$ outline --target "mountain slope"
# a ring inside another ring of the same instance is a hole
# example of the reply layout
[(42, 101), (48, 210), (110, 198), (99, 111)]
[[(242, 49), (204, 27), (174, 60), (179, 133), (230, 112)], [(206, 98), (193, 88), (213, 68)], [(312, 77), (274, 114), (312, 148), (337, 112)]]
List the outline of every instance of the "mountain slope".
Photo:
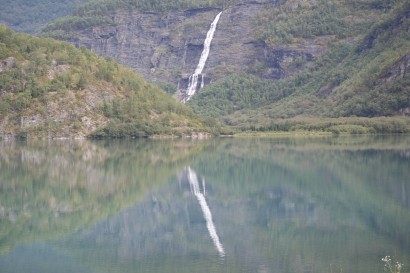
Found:
[[(410, 5), (403, 1), (397, 1), (396, 5), (368, 27), (368, 23), (364, 24), (368, 30), (364, 31), (358, 27), (342, 29), (340, 34), (332, 30), (328, 33), (341, 37), (331, 44), (326, 52), (309, 63), (302, 65), (300, 71), (291, 76), (278, 81), (266, 81), (259, 78), (241, 74), (235, 74), (207, 87), (192, 100), (191, 104), (195, 111), (205, 116), (223, 117), (224, 121), (231, 125), (251, 125), (268, 125), (271, 119), (294, 117), (300, 115), (319, 117), (335, 117), (358, 116), (370, 117), (379, 116), (387, 116), (410, 113), (410, 35), (408, 30), (410, 23)], [(297, 40), (308, 38), (295, 36), (282, 38), (276, 34), (271, 34), (267, 38), (268, 42), (275, 43), (287, 43), (286, 39)], [(283, 29), (297, 24), (289, 19)], [(317, 39), (321, 35), (311, 34), (313, 39)], [(325, 26), (333, 26), (326, 22)], [(305, 35), (302, 30), (299, 35)], [(314, 31), (319, 29), (313, 26)], [(300, 20), (299, 16), (294, 20)]]
[(203, 124), (193, 116), (192, 111), (185, 106), (178, 103), (157, 87), (148, 83), (129, 69), (120, 66), (111, 59), (98, 57), (90, 51), (84, 48), (77, 49), (70, 44), (47, 39), (42, 39), (16, 33), (4, 26), (0, 25), (0, 136), (44, 137), (84, 137), (92, 134), (96, 137), (142, 137), (165, 134), (191, 135), (205, 130)]
[(40, 32), (41, 28), (51, 21), (63, 16), (69, 15), (74, 9), (76, 5), (88, 1), (88, 0), (44, 0), (1, 0), (0, 18), (0, 22), (9, 26), (15, 30), (20, 32), (24, 32), (34, 34)]
[[(409, 4), (403, 0), (318, 1), (296, 0), (279, 1), (275, 0), (212, 1), (174, 1), (168, 5), (159, 0), (152, 7), (125, 5), (126, 1), (107, 1), (95, 1), (83, 11), (49, 26), (44, 34), (69, 41), (79, 46), (86, 46), (100, 55), (109, 56), (139, 72), (149, 80), (160, 84), (169, 92), (185, 92), (189, 76), (194, 71), (203, 48), (203, 42), (210, 23), (218, 12), (223, 9), (203, 75), (205, 86), (189, 103), (196, 113), (204, 117), (214, 117), (228, 125), (244, 127), (256, 126), (267, 127), (276, 119), (299, 117), (338, 117), (361, 116), (365, 117), (405, 115), (410, 112), (409, 92), (409, 58), (410, 54), (409, 19)], [(89, 23), (78, 24), (82, 20)]]

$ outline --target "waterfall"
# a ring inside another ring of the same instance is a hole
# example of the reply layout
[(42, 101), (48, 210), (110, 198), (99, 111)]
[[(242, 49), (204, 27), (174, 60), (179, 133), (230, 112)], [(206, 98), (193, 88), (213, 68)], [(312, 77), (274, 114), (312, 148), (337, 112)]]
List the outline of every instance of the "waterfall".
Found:
[(202, 181), (203, 193), (201, 193), (197, 175), (189, 166), (187, 169), (187, 174), (190, 185), (191, 191), (197, 199), (199, 203), (204, 216), (209, 234), (211, 238), (216, 249), (221, 257), (225, 257), (225, 252), (222, 244), (221, 243), (214, 224), (212, 218), (212, 214), (205, 198), (205, 180)]
[(204, 83), (204, 78), (202, 74), (205, 64), (209, 55), (211, 43), (216, 29), (217, 24), (222, 13), (221, 11), (215, 18), (213, 22), (212, 22), (209, 30), (208, 30), (206, 38), (204, 42), (204, 47), (202, 52), (200, 58), (199, 62), (195, 70), (194, 74), (192, 74), (189, 78), (189, 82), (188, 87), (186, 91), (185, 96), (183, 100), (184, 103), (190, 100), (192, 96), (196, 93), (197, 89), (198, 81), (199, 74), (202, 77), (201, 82), (201, 88), (203, 87)]

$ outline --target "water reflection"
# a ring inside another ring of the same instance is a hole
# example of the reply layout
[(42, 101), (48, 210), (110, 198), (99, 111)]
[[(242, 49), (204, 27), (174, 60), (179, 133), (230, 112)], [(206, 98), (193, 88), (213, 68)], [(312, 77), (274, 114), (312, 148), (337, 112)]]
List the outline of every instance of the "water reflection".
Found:
[(405, 264), (410, 264), (410, 170), (410, 138), (361, 138), (288, 139), (219, 139), (198, 142), (182, 141), (79, 142), (3, 144), (0, 149), (0, 272), (268, 272), (381, 272), (383, 267), (380, 258), (390, 254)]
[(186, 164), (188, 159), (199, 152), (203, 144), (191, 142), (154, 142), (150, 141), (118, 142), (58, 141), (54, 142), (38, 141), (29, 143), (23, 142), (0, 142), (0, 254), (9, 251), (16, 243), (36, 240), (57, 237), (81, 227), (90, 225), (101, 219), (118, 212), (122, 208), (132, 205), (144, 196), (151, 190), (165, 182)]
[(204, 217), (206, 221), (207, 229), (216, 249), (221, 257), (225, 257), (225, 252), (223, 246), (220, 241), (214, 223), (212, 219), (212, 214), (207, 202), (205, 198), (205, 193), (206, 189), (205, 184), (205, 179), (202, 179), (202, 186), (203, 194), (201, 192), (196, 172), (189, 167), (187, 167), (186, 170), (187, 175), (191, 190), (197, 199), (202, 211)]

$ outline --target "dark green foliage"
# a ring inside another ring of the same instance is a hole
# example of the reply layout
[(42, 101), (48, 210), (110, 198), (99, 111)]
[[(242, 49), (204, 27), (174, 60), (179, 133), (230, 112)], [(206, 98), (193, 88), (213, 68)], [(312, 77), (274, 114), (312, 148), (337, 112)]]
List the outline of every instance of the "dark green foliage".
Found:
[(262, 80), (254, 76), (243, 74), (234, 74), (202, 90), (188, 103), (195, 111), (203, 116), (215, 117), (222, 116), (247, 108), (256, 108), (264, 105), (270, 102), (276, 101), (284, 97), (277, 83), (278, 82)]
[[(297, 118), (293, 119), (272, 121), (269, 125), (260, 127), (250, 126), (249, 129), (253, 131), (282, 131), (286, 132), (297, 131), (328, 132), (338, 135), (341, 134), (377, 134), (410, 133), (410, 120), (403, 118), (399, 118), (380, 117), (376, 118), (340, 118), (336, 119), (328, 118)], [(248, 128), (243, 128), (243, 130), (248, 130)]]
[[(281, 100), (291, 95), (303, 87), (304, 90), (318, 90), (323, 82), (330, 80), (337, 82), (344, 80), (348, 75), (333, 73), (332, 68), (335, 64), (340, 62), (348, 55), (352, 48), (351, 46), (344, 44), (337, 44), (334, 48), (324, 55), (308, 68), (290, 78), (278, 81), (264, 80), (251, 75), (241, 74), (235, 74), (223, 79), (216, 83), (205, 88), (192, 99), (189, 104), (194, 110), (194, 111), (202, 116), (218, 117), (231, 114), (238, 110), (249, 109), (255, 109)], [(311, 81), (312, 77), (317, 80)]]
[(93, 133), (90, 137), (97, 138), (103, 138), (107, 137), (116, 138), (123, 138), (148, 137), (154, 135), (179, 135), (187, 132), (181, 131), (175, 127), (184, 126), (193, 127), (199, 129), (205, 130), (206, 123), (204, 127), (200, 122), (194, 120), (192, 111), (188, 108), (173, 100), (161, 100), (161, 96), (166, 96), (157, 89), (157, 93), (153, 92), (144, 94), (132, 93), (126, 98), (120, 98), (109, 101), (105, 101), (102, 107), (104, 115), (110, 118), (111, 122), (103, 128)]
[(169, 1), (163, 0), (94, 0), (80, 6), (79, 6), (74, 14), (80, 16), (86, 16), (98, 14), (106, 14), (114, 10), (123, 9), (137, 9), (145, 11), (152, 11), (161, 12), (173, 10), (181, 10), (197, 8), (209, 7), (220, 8), (224, 8), (231, 4), (239, 2), (239, 0), (173, 0)]
[(43, 30), (42, 36), (46, 36), (66, 40), (76, 37), (73, 31), (97, 25), (108, 24), (115, 24), (115, 22), (106, 16), (114, 11), (119, 10), (126, 10), (135, 9), (143, 11), (156, 12), (165, 12), (173, 10), (182, 10), (200, 8), (224, 8), (231, 4), (239, 2), (239, 0), (175, 0), (171, 1), (163, 0), (95, 0), (79, 6), (72, 15), (60, 19), (48, 25)]
[[(141, 77), (130, 70), (119, 65), (111, 58), (98, 57), (90, 51), (84, 48), (77, 49), (73, 45), (48, 39), (42, 39), (12, 32), (4, 26), (0, 25), (0, 43), (6, 49), (1, 56), (2, 68), (0, 75), (0, 121), (7, 120), (9, 134), (36, 135), (46, 135), (51, 131), (56, 133), (64, 126), (79, 130), (84, 126), (80, 121), (84, 114), (86, 119), (99, 120), (104, 116), (109, 120), (105, 127), (98, 131), (94, 136), (103, 137), (146, 137), (155, 134), (185, 134), (189, 132), (207, 131), (200, 120), (195, 118), (190, 109), (176, 101), (159, 88), (144, 81)], [(35, 115), (34, 122), (36, 126), (20, 128), (21, 118), (27, 118)], [(51, 105), (62, 105), (58, 109), (51, 111), (53, 116), (49, 113)]]
[(69, 15), (75, 8), (77, 4), (86, 2), (88, 0), (61, 0), (57, 1), (53, 0), (2, 0), (1, 5), (0, 14), (1, 22), (10, 26), (17, 31), (31, 33), (38, 33), (43, 26), (49, 22), (63, 16)]
[[(357, 51), (360, 52), (367, 49), (373, 48), (375, 45), (375, 41), (379, 38), (383, 39), (383, 36), (390, 35), (389, 30), (392, 30), (394, 28), (400, 28), (403, 24), (408, 26), (409, 24), (408, 20), (409, 16), (410, 8), (410, 3), (404, 2), (398, 6), (387, 19), (380, 22), (378, 22), (371, 27), (370, 31), (368, 31), (361, 43), (357, 48)], [(400, 34), (405, 36), (405, 32)]]
[(175, 84), (164, 82), (157, 82), (155, 83), (159, 86), (165, 91), (170, 94), (176, 93), (174, 92), (177, 90), (177, 86)]
[(348, 135), (371, 134), (406, 134), (410, 133), (410, 119), (403, 117), (389, 117), (361, 118), (357, 117), (341, 118), (312, 118), (296, 117), (298, 118), (284, 119), (278, 119), (272, 120), (268, 123), (264, 124), (257, 124), (251, 125), (246, 123), (229, 127), (236, 133), (244, 132), (247, 136), (251, 132), (257, 132), (257, 134), (262, 135), (266, 132), (269, 136), (269, 132), (292, 134), (298, 134), (307, 136), (312, 134), (319, 135), (327, 135), (331, 134), (336, 135)]
[[(267, 19), (261, 15), (259, 29), (265, 31), (261, 38), (274, 45), (292, 42), (302, 42), (307, 38), (313, 38), (324, 35), (335, 35), (339, 38), (328, 47), (326, 53), (305, 64), (303, 69), (291, 76), (278, 81), (255, 79), (248, 75), (232, 75), (207, 87), (194, 97), (190, 103), (196, 113), (206, 117), (216, 117), (227, 125), (254, 130), (275, 130), (286, 131), (295, 126), (271, 121), (276, 119), (291, 118), (300, 115), (318, 117), (345, 117), (354, 116), (371, 117), (396, 115), (404, 109), (410, 107), (410, 74), (403, 70), (410, 55), (410, 35), (408, 31), (410, 24), (409, 16), (410, 6), (406, 1), (376, 1), (370, 0), (357, 2), (349, 1), (343, 4), (335, 1), (318, 1), (316, 6), (305, 7), (301, 4), (295, 11), (286, 13), (286, 4), (280, 9), (272, 9), (272, 16)], [(359, 12), (380, 13), (378, 20), (351, 21), (345, 19), (340, 23), (341, 18), (348, 15), (347, 11), (351, 11), (351, 16), (359, 16)], [(380, 129), (371, 127), (367, 132), (400, 132), (403, 130), (384, 127)], [(333, 131), (364, 132), (354, 123), (352, 128), (338, 127)], [(330, 26), (334, 23), (339, 26), (339, 30), (331, 28), (323, 32), (318, 25), (321, 19), (324, 26)], [(283, 28), (285, 33), (292, 36), (290, 40), (283, 39), (276, 31)], [(304, 14), (312, 21), (299, 22), (305, 18)], [(278, 12), (286, 15), (275, 17)], [(315, 14), (322, 14), (316, 20)], [(307, 31), (311, 28), (318, 32)], [(271, 24), (271, 28), (262, 26)], [(298, 29), (303, 25), (304, 30)]]
[(260, 38), (272, 44), (279, 43), (292, 43), (297, 38), (313, 38), (317, 36), (328, 35), (337, 35), (340, 37), (345, 36), (349, 28), (348, 23), (341, 18), (341, 12), (338, 8), (335, 2), (322, 0), (318, 5), (311, 5), (304, 3), (300, 3), (297, 9), (292, 12), (283, 8), (270, 8), (263, 16), (259, 17), (258, 25), (264, 26), (258, 29)]
[(81, 17), (83, 16), (70, 16), (61, 18), (47, 25), (42, 31), (41, 36), (49, 36), (60, 39), (67, 39), (75, 37), (74, 30), (84, 29), (92, 26), (104, 24), (110, 24), (114, 25), (114, 22), (112, 20), (105, 17), (94, 15), (96, 16)]
[(174, 133), (172, 129), (169, 124), (164, 126), (162, 122), (146, 120), (139, 120), (135, 120), (127, 123), (121, 122), (117, 120), (112, 120), (108, 125), (103, 128), (92, 133), (90, 137), (98, 139), (103, 138), (146, 138), (153, 135), (161, 135), (168, 134), (170, 135)]
[[(314, 56), (311, 60), (301, 62), (293, 74), (277, 81), (258, 78), (261, 68), (268, 64), (256, 62), (245, 70), (250, 74), (235, 74), (225, 71), (224, 78), (206, 87), (189, 102), (194, 111), (206, 119), (217, 118), (219, 123), (242, 128), (270, 128), (272, 120), (301, 116), (324, 117), (346, 117), (350, 116), (371, 117), (395, 115), (410, 107), (409, 72), (399, 77), (395, 75), (392, 81), (390, 75), (410, 53), (409, 20), (410, 4), (403, 0), (366, 0), (320, 1), (283, 1), (274, 5), (266, 5), (265, 12), (259, 13), (257, 22), (249, 22), (255, 26), (255, 38), (264, 41), (268, 47), (287, 46), (291, 48), (305, 48), (312, 44), (321, 48), (324, 52)], [(46, 28), (46, 34), (63, 39), (71, 39), (77, 30), (100, 24), (112, 24), (110, 15), (112, 11), (124, 9), (136, 9), (152, 12), (166, 12), (174, 10), (203, 7), (223, 8), (238, 1), (225, 1), (185, 0), (167, 1), (161, 0), (147, 1), (104, 0), (106, 1), (92, 1), (79, 7), (72, 17), (65, 18)], [(96, 75), (98, 79), (124, 84), (133, 89), (140, 89), (139, 82), (121, 81), (115, 78), (110, 78), (111, 64), (107, 62), (99, 66)], [(273, 124), (272, 130), (286, 130), (287, 126)], [(165, 82), (162, 86), (167, 90), (176, 90)], [(359, 127), (352, 127), (354, 131), (360, 131)], [(335, 128), (342, 131), (347, 128)]]
[[(98, 58), (83, 58), (76, 49), (72, 45), (53, 41), (48, 39), (44, 40), (14, 33), (4, 26), (0, 26), (0, 42), (4, 45), (6, 49), (0, 57), (0, 60), (10, 60), (13, 65), (5, 68), (0, 74), (0, 90), (8, 94), (1, 98), (3, 107), (0, 108), (0, 114), (6, 114), (10, 109), (18, 112), (23, 109), (22, 105), (28, 106), (33, 99), (42, 97), (49, 92), (54, 92), (66, 90), (68, 88), (79, 90), (85, 88), (87, 81), (88, 72), (79, 73), (77, 69), (71, 69), (66, 72), (59, 73), (53, 78), (49, 78), (48, 75), (57, 65), (69, 67), (70, 66), (88, 66)], [(19, 94), (25, 94), (23, 97)]]

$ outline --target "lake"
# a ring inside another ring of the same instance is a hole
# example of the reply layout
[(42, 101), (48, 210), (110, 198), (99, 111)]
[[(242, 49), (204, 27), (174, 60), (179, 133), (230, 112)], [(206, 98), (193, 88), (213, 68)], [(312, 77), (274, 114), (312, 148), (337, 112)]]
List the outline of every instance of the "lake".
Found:
[(389, 255), (406, 266), (404, 272), (410, 271), (410, 136), (359, 136), (354, 137), (272, 138), (246, 139), (219, 138), (207, 140), (58, 141), (0, 142), (0, 272), (82, 273), (127, 272), (275, 272), (279, 273), (332, 272), (338, 273), (383, 272), (382, 257)]

